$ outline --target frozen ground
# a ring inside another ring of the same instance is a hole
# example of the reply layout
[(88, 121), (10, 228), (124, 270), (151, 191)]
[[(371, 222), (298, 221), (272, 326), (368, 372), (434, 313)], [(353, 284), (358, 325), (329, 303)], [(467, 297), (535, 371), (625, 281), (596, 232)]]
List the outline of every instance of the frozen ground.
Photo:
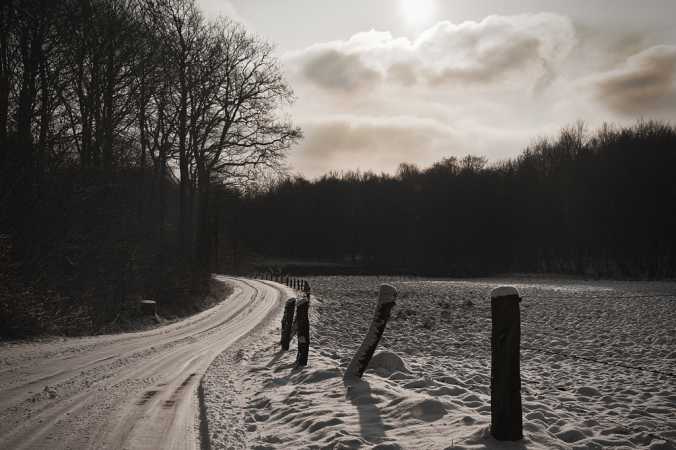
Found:
[(199, 381), (214, 358), (276, 312), (280, 306), (280, 299), (289, 295), (286, 288), (259, 282), (218, 277), (221, 281), (233, 284), (234, 292), (218, 305), (189, 318), (148, 331), (82, 338), (54, 339), (48, 341), (0, 344), (0, 449), (187, 449), (200, 447), (200, 432), (198, 392)]
[[(267, 449), (315, 448), (433, 449), (456, 448), (602, 449), (611, 448), (676, 449), (676, 283), (637, 283), (528, 279), (493, 279), (469, 281), (435, 280), (430, 281), (372, 277), (318, 277), (309, 279), (313, 289), (310, 367), (294, 370), (295, 341), (290, 352), (279, 353), (279, 312), (272, 325), (227, 349), (208, 369), (203, 385), (208, 431), (212, 448), (244, 448)], [(490, 289), (505, 284), (517, 286), (524, 298), (521, 304), (522, 326), (522, 390), (525, 440), (511, 444), (498, 443), (489, 436), (490, 410), (489, 378), (490, 372)], [(399, 297), (379, 350), (391, 350), (403, 359), (406, 367), (395, 371), (382, 367), (367, 371), (362, 381), (345, 385), (341, 375), (365, 333), (372, 316), (378, 286), (385, 281), (399, 288)]]

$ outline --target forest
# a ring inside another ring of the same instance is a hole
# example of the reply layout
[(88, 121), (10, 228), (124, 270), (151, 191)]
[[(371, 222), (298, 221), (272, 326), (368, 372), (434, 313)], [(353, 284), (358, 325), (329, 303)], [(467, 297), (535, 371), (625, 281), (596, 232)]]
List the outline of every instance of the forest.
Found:
[(114, 320), (134, 298), (152, 298), (177, 311), (189, 307), (195, 295), (203, 294), (211, 267), (218, 262), (219, 223), (228, 212), (220, 206), (238, 190), (243, 189), (263, 171), (276, 171), (289, 147), (301, 137), (301, 130), (279, 111), (294, 101), (294, 94), (284, 78), (271, 44), (226, 18), (206, 20), (193, 0), (8, 0), (0, 5), (0, 304), (0, 327), (4, 334), (50, 331), (90, 332)]
[(615, 278), (663, 278), (676, 276), (676, 177), (676, 128), (670, 124), (641, 120), (632, 126), (605, 125), (591, 132), (580, 122), (562, 129), (558, 137), (537, 139), (516, 157), (505, 161), (489, 163), (484, 158), (471, 155), (461, 158), (450, 156), (426, 168), (402, 163), (395, 175), (353, 172), (329, 174), (311, 182), (301, 177), (287, 178), (266, 191), (246, 198), (240, 220), (246, 244), (257, 253), (297, 260), (322, 261), (353, 265), (340, 270), (374, 273), (413, 273), (426, 275), (469, 276), (525, 272), (558, 273)]

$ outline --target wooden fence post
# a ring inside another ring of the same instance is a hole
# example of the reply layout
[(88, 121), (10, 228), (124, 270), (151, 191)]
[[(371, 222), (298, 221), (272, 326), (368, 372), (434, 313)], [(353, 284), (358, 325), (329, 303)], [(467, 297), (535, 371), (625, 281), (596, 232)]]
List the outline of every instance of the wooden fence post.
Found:
[(395, 304), (397, 293), (396, 288), (389, 284), (381, 284), (373, 319), (365, 338), (357, 352), (352, 359), (344, 375), (344, 379), (351, 378), (361, 378), (369, 363), (375, 351), (384, 331), (392, 309)]
[(286, 301), (282, 320), (281, 337), (280, 343), (282, 350), (289, 350), (290, 344), (291, 339), (293, 334), (293, 330), (292, 328), (294, 316), (294, 312), (296, 305), (296, 298), (291, 298)]
[(504, 286), (494, 289), (491, 293), (492, 327), (491, 340), (491, 426), (490, 430), (495, 439), (502, 441), (515, 441), (523, 438), (522, 425), (522, 411), (520, 371), (520, 312), (519, 308), (520, 296), (517, 290), (513, 287)]
[(143, 299), (145, 300), (140, 300), (140, 308), (143, 315), (148, 315), (157, 316), (157, 305), (156, 301)]
[(308, 357), (310, 342), (310, 338), (309, 319), (308, 315), (309, 309), (309, 301), (305, 298), (301, 298), (296, 303), (296, 322), (297, 330), (298, 350), (296, 362), (296, 367), (306, 366), (308, 361)]

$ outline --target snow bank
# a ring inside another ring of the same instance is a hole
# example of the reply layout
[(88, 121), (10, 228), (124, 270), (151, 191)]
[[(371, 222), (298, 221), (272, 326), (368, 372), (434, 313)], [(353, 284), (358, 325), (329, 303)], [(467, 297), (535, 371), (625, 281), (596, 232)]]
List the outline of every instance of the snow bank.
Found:
[(390, 351), (380, 351), (373, 356), (367, 368), (373, 370), (381, 376), (389, 377), (396, 372), (409, 373), (410, 371), (401, 357), (395, 353)]

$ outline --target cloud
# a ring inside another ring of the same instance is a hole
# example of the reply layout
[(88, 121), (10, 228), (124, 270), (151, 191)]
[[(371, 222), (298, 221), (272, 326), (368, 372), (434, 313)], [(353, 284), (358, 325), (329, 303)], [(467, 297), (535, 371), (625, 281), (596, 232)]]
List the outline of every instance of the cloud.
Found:
[(316, 44), (303, 50), (286, 55), (285, 59), (289, 65), (299, 67), (303, 77), (317, 86), (327, 89), (349, 92), (376, 85), (380, 82), (408, 85), (423, 83), (429, 86), (448, 85), (477, 85), (501, 82), (511, 77), (534, 84), (553, 78), (557, 65), (563, 61), (576, 44), (575, 28), (568, 18), (555, 14), (542, 13), (511, 16), (490, 16), (479, 22), (469, 21), (459, 24), (443, 21), (424, 31), (414, 40), (393, 37), (391, 33), (372, 30), (356, 34), (346, 40)]
[(599, 76), (596, 83), (600, 100), (612, 110), (624, 114), (642, 114), (675, 107), (676, 103), (676, 46), (661, 45), (649, 48), (630, 57), (617, 69), (606, 73)]
[(293, 158), (296, 165), (309, 175), (318, 175), (325, 172), (329, 167), (342, 170), (370, 169), (378, 172), (394, 170), (400, 162), (410, 160), (431, 162), (436, 160), (436, 150), (443, 146), (448, 147), (455, 139), (453, 131), (433, 120), (402, 116), (392, 117), (344, 116), (327, 117), (317, 120), (308, 120), (302, 123), (305, 134), (305, 138)]
[(305, 63), (303, 69), (304, 76), (324, 88), (330, 90), (353, 91), (368, 87), (380, 79), (380, 74), (376, 71), (366, 66), (362, 61), (358, 54), (346, 54), (333, 49), (329, 49), (312, 56)]
[(418, 55), (431, 63), (424, 64), (428, 80), (434, 83), (452, 82), (459, 83), (490, 83), (504, 79), (512, 75), (536, 81), (543, 76), (551, 76), (550, 71), (568, 55), (576, 44), (575, 29), (568, 18), (553, 14), (542, 13), (514, 16), (490, 16), (479, 22), (468, 21), (457, 25), (447, 21), (441, 22), (421, 34), (414, 44)]
[(419, 75), (415, 67), (409, 64), (403, 63), (393, 63), (388, 69), (387, 74), (387, 78), (396, 82), (402, 84), (406, 86), (410, 86), (416, 84), (418, 80)]
[(291, 155), (289, 162), (307, 176), (318, 176), (330, 170), (370, 170), (378, 173), (382, 171), (393, 173), (401, 162), (410, 162), (426, 167), (446, 156), (463, 156), (469, 153), (504, 157), (529, 135), (530, 131), (516, 130), (505, 131), (489, 129), (477, 124), (464, 123), (461, 127), (455, 128), (435, 120), (413, 116), (372, 116), (339, 115), (300, 121), (306, 137)]

